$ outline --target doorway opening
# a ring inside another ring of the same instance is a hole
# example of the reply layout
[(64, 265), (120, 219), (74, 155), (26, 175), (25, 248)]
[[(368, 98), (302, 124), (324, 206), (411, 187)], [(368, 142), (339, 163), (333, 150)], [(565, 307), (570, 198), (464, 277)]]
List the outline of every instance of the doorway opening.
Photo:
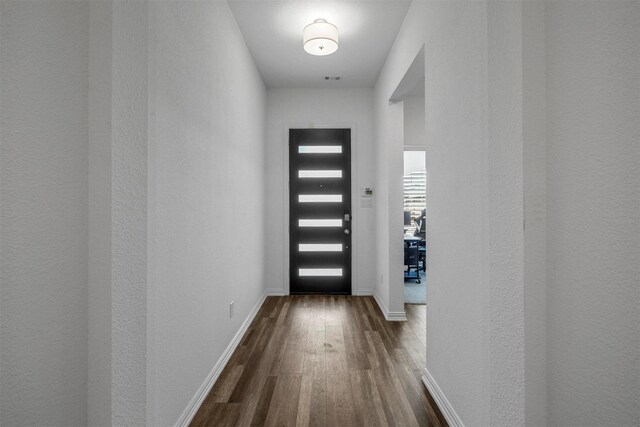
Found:
[(426, 299), (426, 181), (427, 177), (425, 151), (416, 149), (405, 148), (404, 155), (403, 197), (404, 217), (404, 304), (426, 304)]
[(428, 261), (427, 226), (427, 170), (426, 156), (427, 152), (426, 119), (425, 50), (422, 46), (389, 100), (393, 103), (402, 103), (402, 129), (397, 130), (402, 133), (402, 148), (404, 156), (404, 171), (403, 176), (404, 200), (403, 204), (404, 214), (404, 281), (402, 289), (392, 290), (396, 292), (402, 292), (402, 299), (405, 304), (427, 304), (427, 265)]

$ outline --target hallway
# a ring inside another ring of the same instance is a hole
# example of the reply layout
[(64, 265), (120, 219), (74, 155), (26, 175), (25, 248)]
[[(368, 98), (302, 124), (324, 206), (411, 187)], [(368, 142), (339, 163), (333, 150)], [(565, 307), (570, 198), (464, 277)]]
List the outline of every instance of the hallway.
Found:
[(386, 322), (373, 297), (313, 296), (288, 296), (267, 298), (224, 370), (192, 421), (192, 426), (268, 425), (331, 426), (441, 426), (446, 424), (436, 405), (427, 394), (420, 380), (425, 358), (426, 320), (425, 306), (406, 305), (408, 322)]
[[(281, 0), (0, 0), (0, 426), (62, 426), (317, 425), (330, 427), (384, 425), (449, 425), (453, 427), (640, 427), (640, 119), (640, 0), (506, 0)], [(404, 304), (404, 152), (425, 152), (425, 246), (428, 308)], [(289, 296), (303, 280), (329, 294), (338, 281), (345, 296)], [(327, 138), (299, 143), (296, 133), (319, 134), (333, 128), (344, 133), (340, 144)]]

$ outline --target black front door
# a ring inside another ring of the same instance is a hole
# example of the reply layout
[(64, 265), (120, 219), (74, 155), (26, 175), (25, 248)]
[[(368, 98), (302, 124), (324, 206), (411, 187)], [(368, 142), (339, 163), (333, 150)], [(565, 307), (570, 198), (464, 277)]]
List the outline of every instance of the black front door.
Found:
[(318, 293), (323, 294), (351, 294), (351, 198), (350, 153), (350, 129), (290, 129), (289, 134), (290, 235), (290, 294)]

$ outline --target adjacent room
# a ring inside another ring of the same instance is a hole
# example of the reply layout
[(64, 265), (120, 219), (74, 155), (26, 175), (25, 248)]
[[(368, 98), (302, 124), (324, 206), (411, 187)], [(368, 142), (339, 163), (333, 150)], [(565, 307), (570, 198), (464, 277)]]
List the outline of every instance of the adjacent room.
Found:
[[(403, 178), (404, 192), (404, 298), (405, 304), (426, 304), (426, 215), (426, 176), (425, 151), (404, 149), (404, 174)], [(424, 98), (418, 98), (423, 102)]]

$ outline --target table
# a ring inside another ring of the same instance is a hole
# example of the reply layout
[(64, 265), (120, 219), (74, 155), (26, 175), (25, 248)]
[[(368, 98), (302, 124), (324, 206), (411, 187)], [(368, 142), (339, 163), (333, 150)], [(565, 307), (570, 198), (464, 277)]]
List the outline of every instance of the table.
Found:
[[(409, 278), (416, 279), (416, 283), (421, 283), (419, 272), (419, 250), (420, 242), (424, 242), (422, 238), (410, 235), (404, 234), (404, 263), (407, 267), (407, 271), (404, 272), (404, 277)], [(415, 269), (415, 276), (411, 275), (411, 270), (413, 266)]]

